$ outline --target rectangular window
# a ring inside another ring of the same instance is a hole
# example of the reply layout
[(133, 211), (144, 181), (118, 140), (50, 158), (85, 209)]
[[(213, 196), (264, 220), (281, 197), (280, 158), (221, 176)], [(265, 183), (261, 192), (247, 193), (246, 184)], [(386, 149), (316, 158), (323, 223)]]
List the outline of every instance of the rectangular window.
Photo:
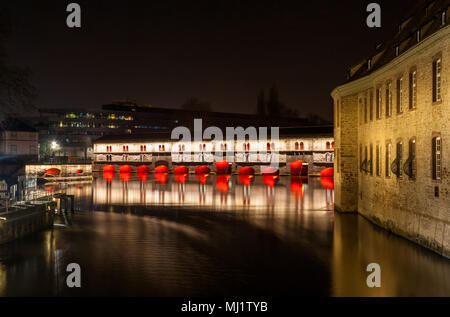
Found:
[(373, 146), (371, 143), (370, 148), (370, 154), (369, 169), (370, 175), (373, 175)]
[(364, 105), (364, 122), (367, 123), (368, 121), (368, 113), (367, 100), (365, 100)]
[(391, 144), (389, 143), (390, 144), (386, 144), (386, 177), (390, 177), (391, 175), (391, 171), (390, 167), (391, 161)]
[(386, 89), (386, 116), (389, 117), (391, 116), (392, 112), (392, 96), (391, 83), (388, 83)]
[(409, 108), (411, 109), (415, 109), (417, 105), (417, 73), (416, 71), (412, 71), (410, 74), (410, 103)]
[(374, 92), (370, 91), (369, 100), (369, 113), (370, 121), (373, 121), (373, 93)]
[(365, 148), (365, 161), (364, 168), (367, 175), (368, 170), (367, 166), (368, 154), (368, 149), (366, 145)]
[(438, 180), (442, 179), (441, 178), (441, 138), (436, 136), (433, 140), (432, 144), (433, 146), (432, 150), (433, 162), (433, 179)]
[(379, 119), (381, 118), (382, 99), (382, 90), (383, 89), (379, 88), (377, 90), (377, 94), (376, 111), (376, 118)]
[(10, 153), (12, 154), (16, 154), (17, 152), (17, 145), (10, 145)]
[(415, 162), (416, 162), (415, 158), (416, 154), (416, 144), (415, 140), (411, 140), (409, 143), (409, 163), (408, 161), (410, 172), (410, 178), (415, 178), (416, 176), (416, 166)]
[(380, 147), (378, 144), (376, 147), (376, 175), (379, 176), (381, 175), (381, 168), (380, 151)]
[(397, 159), (396, 166), (397, 176), (400, 177), (402, 173), (402, 165), (403, 167), (402, 160), (402, 142), (398, 142), (397, 145)]
[(397, 81), (397, 113), (402, 113), (403, 111), (403, 78), (399, 78)]
[(437, 60), (433, 62), (433, 102), (437, 102), (441, 101), (441, 59), (437, 59)]

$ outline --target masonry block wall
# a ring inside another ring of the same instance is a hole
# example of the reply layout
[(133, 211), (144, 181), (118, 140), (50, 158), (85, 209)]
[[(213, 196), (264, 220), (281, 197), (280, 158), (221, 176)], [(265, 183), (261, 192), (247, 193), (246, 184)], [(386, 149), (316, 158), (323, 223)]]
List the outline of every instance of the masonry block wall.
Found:
[[(336, 150), (335, 171), (336, 209), (343, 212), (356, 211), (378, 225), (431, 249), (447, 257), (450, 257), (450, 27), (447, 26), (417, 44), (385, 65), (366, 76), (338, 87), (332, 93), (335, 105), (335, 146)], [(436, 86), (436, 61), (440, 61), (440, 100), (435, 100)], [(436, 137), (440, 139), (439, 167), (437, 165)], [(436, 178), (436, 168), (441, 172)], [(415, 71), (415, 79), (410, 75)], [(400, 161), (398, 152), (402, 153)]]

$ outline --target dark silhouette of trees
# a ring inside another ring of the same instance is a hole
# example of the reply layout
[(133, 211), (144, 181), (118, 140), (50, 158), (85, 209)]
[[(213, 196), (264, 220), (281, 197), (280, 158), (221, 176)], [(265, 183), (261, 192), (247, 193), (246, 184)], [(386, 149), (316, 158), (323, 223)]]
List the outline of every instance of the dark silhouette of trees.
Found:
[(195, 111), (210, 112), (211, 112), (211, 105), (209, 102), (201, 101), (198, 98), (194, 97), (190, 97), (182, 104), (181, 108), (185, 110)]
[(267, 107), (265, 99), (264, 89), (261, 89), (261, 90), (257, 98), (257, 114), (261, 116), (266, 116), (266, 107)]
[(259, 94), (257, 98), (257, 113), (258, 115), (274, 117), (298, 117), (299, 115), (297, 111), (288, 107), (283, 103), (279, 99), (279, 95), (277, 87), (275, 83), (274, 83), (271, 88), (269, 92), (269, 98), (267, 102), (265, 100), (264, 90), (262, 89)]
[(25, 114), (36, 111), (33, 103), (36, 97), (36, 92), (34, 87), (30, 84), (29, 79), (32, 72), (27, 68), (21, 68), (8, 65), (7, 60), (6, 47), (6, 42), (11, 33), (11, 29), (6, 10), (0, 8), (0, 121), (10, 114)]

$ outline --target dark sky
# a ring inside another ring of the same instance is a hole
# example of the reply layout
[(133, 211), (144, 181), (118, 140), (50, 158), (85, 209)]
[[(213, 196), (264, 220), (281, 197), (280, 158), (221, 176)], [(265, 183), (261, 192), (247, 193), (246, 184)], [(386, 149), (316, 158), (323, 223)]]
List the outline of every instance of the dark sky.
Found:
[(390, 0), (378, 1), (382, 7), (382, 29), (370, 29), (365, 24), (367, 4), (373, 1), (334, 1), (218, 0), (76, 1), (82, 6), (82, 29), (70, 29), (66, 27), (66, 5), (72, 1), (32, 1), (16, 0), (6, 4), (14, 31), (8, 43), (9, 62), (19, 66), (29, 66), (33, 72), (32, 82), (39, 91), (38, 106), (50, 108), (95, 108), (115, 100), (131, 99), (158, 107), (178, 108), (190, 95), (212, 103), (213, 109), (218, 111), (252, 113), (256, 111), (256, 96), (261, 88), (269, 89), (273, 82), (277, 83), (281, 101), (303, 114), (312, 112), (330, 119), (332, 112), (330, 93), (333, 88), (344, 80), (346, 68), (366, 57), (377, 43), (390, 36), (413, 3), (411, 0)]

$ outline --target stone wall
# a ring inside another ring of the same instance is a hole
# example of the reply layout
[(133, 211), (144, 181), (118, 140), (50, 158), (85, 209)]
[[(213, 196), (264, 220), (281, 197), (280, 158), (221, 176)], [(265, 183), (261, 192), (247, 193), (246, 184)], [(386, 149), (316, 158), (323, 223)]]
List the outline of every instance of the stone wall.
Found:
[[(367, 76), (336, 88), (332, 94), (335, 101), (335, 120), (340, 120), (335, 129), (336, 155), (335, 183), (336, 207), (338, 211), (357, 211), (373, 222), (379, 225), (448, 257), (450, 256), (450, 150), (450, 50), (450, 27), (447, 26), (424, 40), (386, 65)], [(411, 140), (415, 141), (416, 152), (413, 162), (416, 176), (410, 177), (402, 171), (402, 176), (397, 176), (390, 167), (396, 156), (396, 144), (402, 141), (403, 153), (402, 166), (409, 157), (409, 148)], [(441, 164), (441, 180), (433, 179), (432, 159), (432, 141), (434, 136), (440, 136), (442, 141)], [(433, 63), (439, 56), (441, 60), (441, 101), (433, 103)], [(415, 108), (410, 109), (409, 84), (409, 73), (414, 69), (417, 73), (417, 104)], [(361, 164), (365, 159), (365, 150), (366, 146), (370, 160), (370, 147), (373, 151), (373, 172), (361, 170)], [(397, 87), (396, 83), (398, 78), (403, 78), (402, 112), (397, 111)], [(379, 86), (382, 92), (381, 105), (381, 118), (376, 117), (376, 90)], [(386, 114), (386, 105), (389, 94), (385, 91), (391, 82), (392, 104), (392, 115)], [(381, 168), (378, 176), (376, 169), (376, 147), (381, 146)], [(386, 165), (386, 144), (391, 144), (391, 161)], [(369, 107), (371, 94), (373, 98), (373, 107)], [(367, 103), (367, 123), (365, 111)], [(373, 112), (370, 120), (370, 108)], [(386, 173), (388, 166), (391, 171)], [(340, 105), (338, 114), (338, 101)]]
[(54, 206), (49, 208), (52, 210), (47, 210), (48, 206), (45, 204), (30, 207), (29, 209), (6, 214), (4, 213), (0, 214), (0, 217), (6, 218), (6, 220), (0, 220), (0, 244), (12, 241), (34, 233), (52, 227), (54, 216)]

